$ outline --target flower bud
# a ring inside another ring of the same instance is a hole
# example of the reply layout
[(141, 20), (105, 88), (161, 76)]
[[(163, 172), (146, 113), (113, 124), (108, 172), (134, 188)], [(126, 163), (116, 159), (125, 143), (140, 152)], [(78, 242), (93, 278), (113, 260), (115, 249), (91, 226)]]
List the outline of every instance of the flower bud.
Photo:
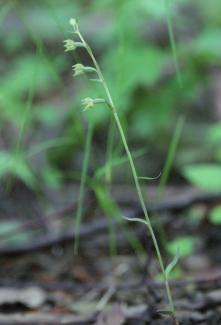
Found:
[(69, 20), (70, 25), (73, 27), (74, 31), (74, 33), (77, 33), (78, 31), (78, 25), (76, 19), (72, 18)]

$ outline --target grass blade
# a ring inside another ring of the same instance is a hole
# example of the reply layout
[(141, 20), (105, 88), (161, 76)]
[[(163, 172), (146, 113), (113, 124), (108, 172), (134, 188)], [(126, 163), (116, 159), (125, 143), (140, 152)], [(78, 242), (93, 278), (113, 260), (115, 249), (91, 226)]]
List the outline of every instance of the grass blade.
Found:
[(74, 252), (75, 256), (78, 252), (79, 246), (79, 230), (82, 218), (83, 209), (83, 205), (85, 193), (85, 189), (87, 176), (88, 169), (90, 157), (91, 148), (93, 133), (93, 126), (92, 122), (89, 122), (89, 125), (86, 138), (84, 154), (84, 157), (82, 170), (80, 184), (80, 189), (79, 194), (78, 205), (76, 214), (75, 219), (76, 219), (75, 226), (75, 235)]
[(185, 118), (184, 116), (180, 116), (176, 125), (176, 126), (169, 148), (165, 164), (164, 165), (161, 178), (160, 177), (160, 182), (158, 192), (158, 201), (163, 192), (170, 174), (170, 173), (176, 152), (177, 148), (182, 132), (184, 126)]
[(183, 84), (180, 69), (178, 59), (178, 55), (177, 50), (174, 33), (172, 21), (170, 10), (170, 6), (169, 1), (171, 0), (163, 0), (165, 1), (166, 15), (167, 24), (169, 36), (170, 43), (174, 60), (175, 67), (178, 84), (180, 88), (183, 88)]

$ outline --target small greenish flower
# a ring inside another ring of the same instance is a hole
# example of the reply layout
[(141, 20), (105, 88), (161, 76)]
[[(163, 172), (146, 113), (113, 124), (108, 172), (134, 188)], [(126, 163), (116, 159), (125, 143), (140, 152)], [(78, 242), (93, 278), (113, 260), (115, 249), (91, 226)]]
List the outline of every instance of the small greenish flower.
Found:
[(88, 97), (84, 99), (83, 98), (82, 103), (85, 107), (83, 111), (89, 110), (90, 109), (96, 105), (97, 104), (101, 104), (107, 102), (103, 99), (98, 98), (94, 99)]
[(83, 107), (84, 106), (85, 106), (84, 111), (85, 111), (93, 107), (94, 107), (95, 103), (94, 104), (94, 99), (88, 97), (82, 100)]
[(76, 19), (72, 18), (69, 20), (70, 25), (73, 27), (74, 31), (74, 33), (77, 33), (78, 31), (78, 25)]
[(77, 48), (80, 47), (85, 47), (85, 45), (81, 42), (75, 42), (74, 40), (68, 39), (66, 40), (64, 40), (64, 42), (65, 52), (69, 51), (73, 51)]
[(85, 72), (85, 68), (84, 65), (80, 64), (75, 64), (74, 66), (73, 64), (73, 68), (72, 66), (74, 72), (74, 76), (77, 76), (83, 74)]
[(70, 39), (66, 39), (68, 40), (64, 40), (64, 42), (65, 52), (75, 50), (76, 48), (76, 42)]
[(74, 77), (88, 72), (94, 72), (98, 71), (94, 68), (89, 66), (85, 66), (81, 64), (78, 63), (78, 64), (73, 65), (72, 68), (74, 72)]

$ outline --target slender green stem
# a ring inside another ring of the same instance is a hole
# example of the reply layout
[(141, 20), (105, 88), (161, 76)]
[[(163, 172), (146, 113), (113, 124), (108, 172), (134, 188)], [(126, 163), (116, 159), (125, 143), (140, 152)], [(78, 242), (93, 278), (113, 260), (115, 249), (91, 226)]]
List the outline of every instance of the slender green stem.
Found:
[(109, 126), (107, 141), (106, 159), (105, 166), (105, 181), (107, 186), (109, 186), (111, 184), (112, 178), (112, 167), (111, 162), (113, 153), (114, 139), (114, 129), (113, 120), (111, 119)]
[(87, 133), (85, 147), (83, 164), (81, 176), (80, 187), (78, 205), (76, 214), (75, 233), (74, 253), (75, 255), (78, 253), (79, 243), (79, 230), (82, 218), (83, 206), (83, 205), (85, 190), (86, 181), (90, 155), (92, 138), (93, 134), (93, 125), (90, 121)]
[(111, 110), (123, 143), (128, 159), (131, 169), (136, 189), (138, 196), (145, 218), (147, 222), (147, 226), (154, 244), (155, 249), (158, 259), (160, 267), (164, 280), (170, 308), (171, 313), (175, 318), (175, 309), (170, 288), (167, 276), (166, 276), (164, 264), (156, 237), (147, 211), (137, 173), (133, 159), (129, 148), (127, 142), (120, 120), (107, 84), (104, 78), (98, 63), (94, 56), (92, 51), (88, 44), (85, 41), (80, 32), (78, 34), (88, 53), (92, 60), (95, 67), (97, 71), (98, 76), (102, 83), (107, 97), (107, 102), (108, 106)]
[(167, 277), (165, 273), (165, 269), (163, 261), (157, 240), (147, 211), (143, 195), (137, 174), (137, 173), (133, 159), (126, 140), (124, 132), (122, 128), (121, 123), (119, 117), (115, 108), (113, 106), (113, 114), (124, 146), (130, 165), (135, 184), (138, 196), (144, 215), (147, 222), (147, 226), (149, 230), (155, 248), (159, 263), (161, 271), (163, 275), (165, 283), (168, 298), (172, 314), (175, 315), (175, 308), (173, 302), (172, 296)]
[(174, 160), (175, 155), (176, 153), (177, 147), (179, 143), (182, 132), (184, 126), (185, 118), (184, 116), (180, 116), (178, 119), (172, 139), (170, 143), (167, 156), (166, 161), (163, 168), (162, 175), (160, 179), (159, 187), (157, 195), (158, 201), (159, 201), (164, 190), (167, 182), (170, 175), (170, 173)]

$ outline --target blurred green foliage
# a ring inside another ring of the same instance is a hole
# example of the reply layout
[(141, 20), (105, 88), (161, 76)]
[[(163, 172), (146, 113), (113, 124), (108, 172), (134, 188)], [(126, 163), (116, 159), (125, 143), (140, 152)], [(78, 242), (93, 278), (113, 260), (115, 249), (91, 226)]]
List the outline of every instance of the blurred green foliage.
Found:
[[(220, 69), (221, 61), (220, 50), (221, 22), (221, 7), (218, 0), (205, 1), (177, 0), (169, 3), (183, 85), (181, 90), (178, 84), (166, 21), (166, 8), (165, 1), (127, 0), (94, 0), (62, 1), (54, 0), (24, 1), (8, 0), (1, 3), (0, 16), (1, 59), (0, 102), (1, 149), (0, 162), (0, 176), (12, 175), (34, 189), (39, 183), (54, 186), (65, 180), (69, 170), (75, 168), (80, 171), (82, 146), (84, 141), (86, 124), (81, 109), (80, 101), (85, 95), (100, 96), (99, 85), (73, 80), (70, 67), (75, 61), (71, 55), (64, 54), (62, 43), (64, 38), (70, 38), (68, 22), (70, 17), (76, 17), (86, 38), (96, 51), (113, 96), (122, 116), (129, 139), (133, 138), (135, 147), (144, 147), (151, 148), (153, 157), (165, 158), (169, 142), (178, 117), (181, 113), (187, 115), (187, 122), (183, 136), (182, 147), (179, 151), (174, 167), (182, 172), (184, 176), (196, 185), (205, 177), (204, 184), (215, 175), (201, 166), (196, 172), (191, 165), (202, 162), (203, 142), (208, 141), (206, 129), (210, 128), (214, 119), (215, 109), (211, 110), (212, 97), (200, 103), (200, 98), (209, 88), (213, 70)], [(108, 111), (98, 107), (89, 113), (89, 118), (95, 123), (96, 129), (95, 139), (99, 155), (95, 152), (92, 164), (95, 169), (103, 163), (106, 144), (106, 130), (110, 123)], [(206, 155), (213, 163), (220, 163), (220, 146), (216, 145), (216, 154)], [(30, 151), (40, 144), (41, 149), (34, 155), (29, 155)], [(163, 162), (152, 162), (152, 168), (155, 174), (154, 166), (162, 166)], [(122, 155), (119, 149), (112, 160), (119, 159)], [(220, 123), (216, 128), (216, 135), (221, 133)], [(144, 160), (144, 174), (150, 174), (146, 169)], [(83, 56), (83, 61), (88, 62), (88, 58)]]
[(177, 255), (177, 251), (179, 251), (181, 257), (186, 256), (192, 254), (194, 249), (194, 238), (190, 236), (181, 236), (176, 239), (168, 243), (167, 248), (168, 252), (172, 255), (176, 256)]
[(221, 206), (219, 205), (215, 207), (210, 211), (209, 216), (209, 220), (215, 225), (220, 225), (221, 223)]

